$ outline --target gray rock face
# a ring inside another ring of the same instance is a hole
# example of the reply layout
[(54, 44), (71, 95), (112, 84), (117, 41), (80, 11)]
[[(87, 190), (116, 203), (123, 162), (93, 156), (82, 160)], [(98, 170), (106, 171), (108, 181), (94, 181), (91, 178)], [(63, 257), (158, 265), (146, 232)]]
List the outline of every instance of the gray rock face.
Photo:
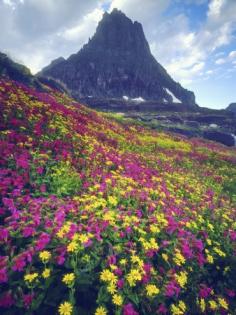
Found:
[(58, 59), (42, 70), (38, 75), (56, 78), (63, 82), (71, 92), (72, 96), (78, 99), (90, 96), (100, 98), (121, 98), (125, 96), (132, 98), (142, 97), (146, 100), (154, 100), (160, 102), (173, 103), (173, 98), (171, 93), (184, 104), (192, 108), (196, 108), (194, 93), (185, 89), (171, 78), (166, 71), (155, 59), (152, 55), (141, 24), (137, 22), (133, 22), (120, 11), (114, 9), (111, 14), (105, 13), (97, 28), (95, 35), (89, 41), (78, 53), (72, 55), (66, 60)]
[(232, 112), (236, 115), (236, 103), (232, 103), (225, 109)]
[(235, 140), (233, 135), (226, 133), (218, 131), (205, 131), (203, 135), (205, 139), (206, 139), (222, 143), (223, 144), (229, 146), (234, 146), (235, 144)]

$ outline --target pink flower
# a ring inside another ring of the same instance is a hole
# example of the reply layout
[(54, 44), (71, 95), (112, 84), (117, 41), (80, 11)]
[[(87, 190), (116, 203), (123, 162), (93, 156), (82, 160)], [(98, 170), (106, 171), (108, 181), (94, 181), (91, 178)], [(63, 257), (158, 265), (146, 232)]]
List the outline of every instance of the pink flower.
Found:
[(114, 255), (110, 256), (108, 258), (108, 265), (115, 265), (116, 263), (116, 256)]
[(164, 304), (161, 304), (158, 309), (157, 312), (157, 314), (167, 314), (168, 310), (165, 306)]
[(129, 304), (124, 305), (123, 310), (123, 315), (139, 315), (139, 313), (135, 311), (132, 304), (131, 303), (127, 303)]
[(12, 267), (12, 270), (15, 271), (23, 271), (23, 270), (26, 265), (25, 258), (21, 256), (18, 256), (18, 257), (14, 259), (14, 263)]
[(0, 283), (6, 283), (8, 281), (7, 268), (1, 268), (0, 271)]
[(58, 265), (63, 265), (65, 261), (65, 259), (64, 255), (60, 255), (56, 257), (56, 261)]
[(31, 306), (34, 296), (34, 294), (25, 294), (24, 296), (23, 294), (23, 299), (24, 305), (27, 309), (28, 308)]
[(124, 280), (123, 279), (119, 279), (117, 283), (117, 287), (120, 289), (122, 289), (124, 285)]
[(5, 228), (0, 228), (0, 241), (6, 241), (9, 235), (9, 231)]
[(213, 288), (204, 286), (200, 289), (199, 293), (199, 297), (202, 298), (207, 298), (211, 293), (212, 289)]
[(39, 238), (36, 243), (36, 247), (35, 247), (37, 251), (43, 250), (50, 241), (50, 237), (49, 234), (43, 232), (39, 237)]
[(176, 284), (174, 281), (170, 281), (172, 282), (168, 283), (165, 289), (165, 294), (167, 297), (171, 297), (175, 295), (178, 296), (180, 291), (180, 289)]
[(12, 296), (11, 292), (5, 292), (0, 298), (0, 307), (7, 308), (12, 307), (10, 306), (14, 305), (15, 302), (13, 297)]
[(33, 235), (35, 233), (35, 229), (31, 227), (25, 227), (22, 232), (24, 237), (28, 237)]

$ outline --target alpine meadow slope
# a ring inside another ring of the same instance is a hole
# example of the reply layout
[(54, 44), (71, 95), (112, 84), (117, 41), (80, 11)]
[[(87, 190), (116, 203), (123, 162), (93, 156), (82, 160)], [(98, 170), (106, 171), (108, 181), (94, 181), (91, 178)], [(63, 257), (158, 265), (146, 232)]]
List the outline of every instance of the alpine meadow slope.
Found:
[(46, 314), (74, 315), (79, 314), (114, 315), (170, 314), (174, 315), (191, 314), (234, 314), (236, 307), (236, 223), (236, 149), (198, 139), (188, 139), (184, 137), (152, 130), (130, 119), (125, 119), (119, 114), (98, 113), (78, 103), (64, 94), (48, 88), (48, 93), (42, 93), (13, 81), (0, 79), (0, 190), (2, 198), (0, 206), (0, 243), (1, 247), (0, 266), (0, 313), (5, 315)]

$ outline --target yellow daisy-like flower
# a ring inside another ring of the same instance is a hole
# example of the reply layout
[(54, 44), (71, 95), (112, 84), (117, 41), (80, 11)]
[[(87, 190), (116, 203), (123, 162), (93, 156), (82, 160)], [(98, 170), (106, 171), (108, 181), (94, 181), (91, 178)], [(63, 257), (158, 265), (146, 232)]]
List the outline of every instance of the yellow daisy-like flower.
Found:
[(214, 300), (210, 300), (209, 303), (210, 309), (212, 310), (216, 310), (217, 308), (217, 304)]
[(72, 253), (76, 251), (78, 248), (78, 244), (74, 241), (73, 241), (69, 243), (67, 247), (67, 251), (69, 252), (73, 252)]
[(75, 274), (73, 273), (69, 273), (65, 275), (64, 274), (64, 278), (63, 276), (62, 282), (69, 286), (73, 284), (75, 279)]
[(69, 302), (63, 302), (65, 303), (61, 303), (58, 310), (60, 315), (71, 315), (73, 311), (73, 307), (71, 303)]
[(51, 273), (51, 270), (49, 268), (45, 268), (42, 274), (42, 277), (45, 279), (49, 278)]
[(106, 269), (102, 271), (100, 275), (100, 277), (101, 281), (108, 282), (110, 282), (114, 284), (117, 283), (118, 279), (117, 276), (112, 273), (109, 269)]
[(127, 263), (127, 259), (124, 259), (124, 258), (120, 260), (120, 265), (125, 266)]
[(138, 270), (136, 270), (132, 269), (129, 274), (128, 273), (126, 277), (128, 282), (131, 287), (135, 286), (137, 281), (141, 281), (142, 277), (141, 272)]
[(40, 258), (43, 263), (44, 263), (48, 262), (51, 257), (51, 253), (48, 251), (42, 251), (39, 255)]
[(168, 255), (164, 253), (162, 254), (162, 258), (166, 261), (168, 261)]
[(218, 298), (219, 305), (223, 308), (227, 310), (228, 308), (228, 303), (224, 300), (226, 299), (220, 298)]
[(112, 294), (114, 294), (117, 290), (116, 285), (115, 284), (111, 282), (107, 287), (107, 291)]
[(208, 263), (213, 264), (214, 263), (214, 259), (213, 256), (208, 254), (206, 257)]
[(179, 250), (176, 250), (176, 255), (175, 253), (174, 261), (176, 264), (176, 265), (180, 266), (184, 264), (185, 263), (185, 259), (184, 257)]
[(200, 299), (200, 303), (199, 301), (201, 311), (204, 312), (205, 312), (206, 308), (206, 304), (204, 299)]
[(146, 290), (147, 296), (152, 297), (158, 294), (160, 291), (157, 287), (156, 285), (150, 284), (146, 286)]
[(122, 296), (118, 294), (114, 294), (112, 298), (112, 301), (115, 305), (120, 306), (122, 305), (123, 301), (123, 300)]
[(24, 277), (24, 280), (29, 283), (31, 283), (38, 277), (38, 273), (34, 273), (30, 274), (26, 274)]
[(179, 272), (181, 273), (176, 275), (176, 279), (181, 288), (185, 288), (184, 287), (187, 282), (187, 273), (185, 272)]
[(101, 306), (97, 308), (95, 312), (95, 315), (107, 315), (107, 310), (102, 306)]

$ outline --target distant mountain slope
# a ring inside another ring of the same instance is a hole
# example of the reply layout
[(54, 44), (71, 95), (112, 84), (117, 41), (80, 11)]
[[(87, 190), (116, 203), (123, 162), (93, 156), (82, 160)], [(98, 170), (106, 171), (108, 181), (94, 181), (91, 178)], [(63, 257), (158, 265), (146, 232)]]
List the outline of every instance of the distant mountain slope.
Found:
[(38, 76), (44, 76), (56, 78), (66, 84), (72, 95), (78, 99), (90, 96), (100, 98), (121, 98), (124, 96), (131, 98), (136, 98), (141, 97), (146, 100), (153, 100), (164, 103), (181, 102), (190, 107), (196, 107), (194, 93), (185, 89), (178, 83), (173, 80), (167, 72), (156, 60), (152, 55), (141, 24), (137, 22), (133, 22), (120, 11), (114, 9), (111, 14), (105, 13), (97, 28), (95, 35), (92, 38), (78, 53), (72, 55), (66, 60), (63, 58), (58, 58), (40, 72)]

